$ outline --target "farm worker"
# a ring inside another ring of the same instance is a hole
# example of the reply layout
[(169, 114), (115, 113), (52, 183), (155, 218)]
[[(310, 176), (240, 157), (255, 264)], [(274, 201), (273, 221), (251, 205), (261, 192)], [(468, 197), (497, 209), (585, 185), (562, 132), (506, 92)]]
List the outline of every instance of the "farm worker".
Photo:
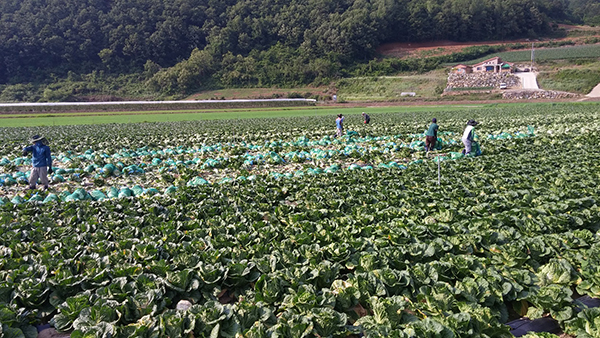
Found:
[(364, 119), (364, 124), (369, 124), (370, 120), (370, 116), (364, 112), (362, 112), (362, 115)]
[(467, 123), (467, 127), (466, 127), (462, 137), (462, 141), (465, 146), (464, 152), (465, 156), (471, 152), (471, 147), (472, 143), (474, 140), (474, 127), (479, 123), (473, 120), (469, 120)]
[(33, 145), (23, 148), (23, 156), (27, 156), (27, 153), (32, 152), (32, 162), (33, 168), (29, 180), (29, 189), (35, 189), (39, 177), (45, 189), (48, 189), (49, 182), (48, 179), (48, 173), (52, 174), (52, 160), (50, 148), (45, 143), (48, 141), (43, 137), (39, 135), (35, 135), (30, 139)]
[(434, 149), (437, 139), (437, 134), (438, 130), (437, 119), (433, 118), (431, 124), (428, 129), (426, 133), (426, 141), (425, 139), (426, 152), (427, 152)]
[(343, 125), (344, 117), (342, 114), (338, 114), (338, 116), (336, 120), (336, 125), (337, 129), (336, 133), (336, 137), (341, 137), (343, 134)]

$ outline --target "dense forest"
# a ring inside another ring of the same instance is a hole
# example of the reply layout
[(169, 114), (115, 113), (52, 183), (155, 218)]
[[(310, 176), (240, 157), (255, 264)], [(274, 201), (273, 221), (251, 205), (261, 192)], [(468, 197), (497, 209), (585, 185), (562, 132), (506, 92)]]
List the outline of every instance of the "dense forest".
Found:
[(600, 1), (596, 0), (570, 0), (567, 12), (565, 11), (567, 15), (567, 19), (575, 23), (581, 23), (589, 25), (600, 25)]
[(487, 40), (540, 35), (549, 32), (551, 20), (583, 20), (590, 11), (576, 12), (581, 7), (598, 8), (597, 0), (527, 0), (116, 0), (2, 0), (0, 6), (0, 84), (41, 83), (100, 71), (104, 74), (141, 74), (149, 87), (167, 94), (185, 93), (200, 88), (214, 86), (236, 86), (281, 85), (318, 82), (337, 77), (355, 65), (367, 63), (375, 57), (376, 47), (385, 42), (446, 39), (455, 40)]

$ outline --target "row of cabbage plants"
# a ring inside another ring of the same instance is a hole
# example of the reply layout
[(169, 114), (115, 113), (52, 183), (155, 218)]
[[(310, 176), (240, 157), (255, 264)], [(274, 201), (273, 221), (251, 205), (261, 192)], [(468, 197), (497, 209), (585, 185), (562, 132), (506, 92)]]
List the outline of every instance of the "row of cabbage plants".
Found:
[[(289, 178), (335, 172), (341, 169), (356, 170), (369, 170), (375, 168), (404, 168), (408, 165), (421, 163), (424, 149), (423, 135), (400, 135), (377, 137), (359, 137), (355, 131), (349, 131), (347, 135), (333, 140), (328, 137), (313, 142), (304, 136), (293, 142), (273, 141), (262, 146), (249, 144), (205, 145), (195, 148), (187, 148), (149, 150), (145, 148), (108, 154), (90, 149), (81, 154), (63, 153), (54, 156), (54, 172), (50, 177), (53, 187), (52, 192), (32, 195), (28, 200), (49, 202), (59, 199), (66, 201), (89, 199), (99, 200), (111, 198), (172, 193), (178, 188), (173, 185), (163, 186), (176, 180), (171, 175), (184, 176), (177, 181), (183, 183), (184, 178), (194, 177), (187, 181), (186, 186), (214, 183), (224, 183), (234, 180), (259, 179), (260, 175), (268, 174), (272, 176)], [(0, 198), (0, 204), (10, 202), (18, 204), (27, 201), (18, 192), (28, 185), (30, 158), (18, 157), (11, 159), (4, 157), (0, 161), (6, 172), (0, 175), (0, 186), (5, 188), (5, 195)], [(441, 132), (435, 148), (446, 153), (435, 153), (431, 158), (435, 160), (458, 159), (465, 156), (456, 151), (459, 143), (454, 132)], [(488, 140), (529, 137), (533, 136), (533, 127), (525, 133), (487, 135)], [(227, 153), (229, 148), (241, 149), (240, 155)], [(90, 185), (100, 185), (104, 187), (90, 190)], [(161, 178), (163, 184), (157, 183), (156, 176)], [(134, 164), (125, 165), (122, 160)], [(242, 170), (249, 175), (241, 175)], [(75, 160), (78, 164), (70, 164)]]
[[(35, 325), (48, 322), (75, 337), (349, 337), (354, 335), (397, 337), (511, 337), (506, 321), (524, 315), (533, 318), (552, 315), (567, 333), (580, 337), (599, 335), (596, 309), (579, 309), (572, 301), (581, 295), (600, 297), (600, 227), (600, 209), (597, 204), (600, 175), (596, 146), (600, 140), (600, 127), (588, 120), (598, 115), (586, 106), (558, 106), (545, 112), (521, 109), (522, 118), (508, 111), (497, 127), (490, 114), (503, 110), (480, 112), (490, 123), (478, 135), (498, 135), (497, 129), (514, 133), (537, 120), (536, 137), (508, 138), (484, 142), (484, 156), (441, 162), (441, 180), (438, 186), (438, 164), (430, 160), (401, 169), (341, 170), (325, 175), (307, 175), (293, 180), (266, 176), (259, 180), (237, 180), (221, 184), (183, 185), (171, 194), (142, 198), (125, 197), (101, 201), (7, 204), (0, 206), (0, 319), (3, 336), (36, 337)], [(380, 115), (390, 124), (372, 129), (391, 135), (415, 132), (402, 121), (409, 117)], [(300, 129), (297, 121), (280, 130), (279, 140), (296, 139), (293, 130)], [(135, 143), (135, 133), (123, 134), (122, 143)], [(187, 140), (184, 126), (181, 134), (171, 133), (171, 137)], [(5, 157), (16, 153), (3, 144)], [(182, 302), (193, 304), (188, 309), (177, 309)], [(454, 116), (457, 125), (465, 116)], [(124, 131), (142, 127), (123, 126)]]

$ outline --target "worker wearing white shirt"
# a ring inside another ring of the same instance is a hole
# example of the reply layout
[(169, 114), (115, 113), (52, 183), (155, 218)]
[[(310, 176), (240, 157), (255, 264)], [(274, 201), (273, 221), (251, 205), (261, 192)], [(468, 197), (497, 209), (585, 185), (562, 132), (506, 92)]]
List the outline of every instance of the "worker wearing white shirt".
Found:
[(469, 120), (467, 123), (467, 127), (466, 127), (462, 137), (462, 141), (465, 146), (464, 153), (466, 155), (468, 155), (471, 151), (472, 142), (474, 141), (474, 135), (475, 137), (474, 128), (477, 124), (478, 126), (478, 122), (474, 120)]

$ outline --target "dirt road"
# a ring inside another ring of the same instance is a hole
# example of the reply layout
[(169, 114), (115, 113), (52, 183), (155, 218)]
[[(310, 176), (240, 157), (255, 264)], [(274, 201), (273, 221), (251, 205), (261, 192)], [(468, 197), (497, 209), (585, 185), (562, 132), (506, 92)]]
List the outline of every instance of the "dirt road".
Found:
[(536, 74), (532, 72), (528, 72), (524, 73), (515, 73), (515, 75), (519, 77), (521, 79), (522, 89), (527, 89), (538, 90), (540, 89), (537, 83)]
[(595, 98), (600, 98), (600, 84), (598, 84), (598, 85), (594, 87), (592, 91), (588, 94), (587, 93), (586, 97)]

